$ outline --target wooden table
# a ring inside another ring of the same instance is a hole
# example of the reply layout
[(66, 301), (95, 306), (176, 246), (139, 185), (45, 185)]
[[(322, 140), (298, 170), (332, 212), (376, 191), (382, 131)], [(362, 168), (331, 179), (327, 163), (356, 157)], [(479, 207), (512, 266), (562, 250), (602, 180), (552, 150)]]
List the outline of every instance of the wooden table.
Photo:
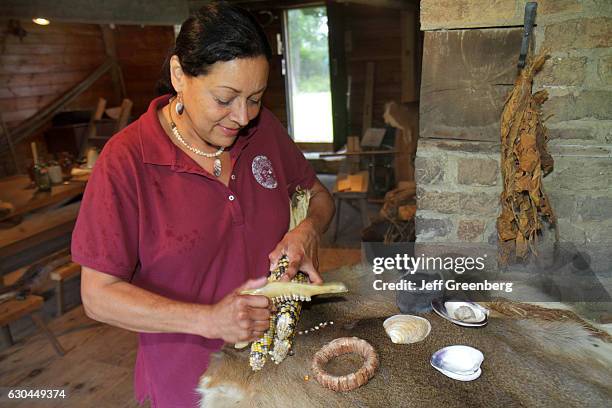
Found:
[(27, 176), (14, 176), (0, 180), (0, 199), (12, 203), (16, 210), (10, 216), (20, 215), (24, 217), (22, 222), (10, 228), (0, 229), (0, 275), (8, 273), (27, 264), (34, 262), (52, 253), (69, 246), (71, 233), (74, 226), (80, 205), (80, 201), (63, 206), (62, 203), (83, 193), (85, 188), (88, 176), (81, 177), (66, 184), (53, 186), (51, 192), (38, 192), (34, 189), (28, 188), (30, 181)]
[(18, 175), (0, 179), (0, 200), (11, 203), (14, 207), (15, 211), (1, 219), (1, 220), (18, 215), (22, 215), (52, 205), (57, 204), (83, 193), (86, 186), (87, 176), (71, 180), (66, 184), (54, 185), (50, 192), (39, 192), (34, 188), (30, 188), (31, 183), (29, 177), (25, 175)]
[[(369, 161), (368, 167), (369, 181), (369, 188), (376, 190), (375, 161), (376, 157), (394, 155), (392, 156), (397, 156), (401, 154), (405, 154), (406, 153), (396, 149), (380, 149), (382, 150), (377, 150), (355, 151), (339, 153), (322, 153), (318, 156), (321, 158), (332, 157), (344, 157), (351, 158), (356, 161), (350, 170), (350, 172), (354, 172), (359, 166), (359, 157), (367, 157)], [(385, 176), (387, 180), (386, 182), (388, 185), (388, 174)], [(395, 172), (396, 178), (397, 180), (397, 172)]]

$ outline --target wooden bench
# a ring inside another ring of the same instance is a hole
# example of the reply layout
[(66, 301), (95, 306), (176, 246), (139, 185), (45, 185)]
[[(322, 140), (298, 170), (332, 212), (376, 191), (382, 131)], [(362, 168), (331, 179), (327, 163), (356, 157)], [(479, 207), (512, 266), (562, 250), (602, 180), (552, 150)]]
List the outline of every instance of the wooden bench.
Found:
[(69, 262), (68, 264), (64, 265), (55, 270), (50, 273), (50, 279), (56, 283), (56, 288), (55, 292), (56, 296), (57, 306), (56, 310), (57, 316), (61, 316), (64, 312), (64, 290), (63, 283), (68, 280), (72, 278), (80, 275), (81, 271), (81, 266), (73, 262)]
[(6, 342), (10, 345), (14, 344), (10, 329), (10, 324), (15, 321), (25, 316), (29, 315), (34, 323), (45, 335), (58, 355), (62, 356), (66, 353), (51, 330), (47, 326), (39, 313), (44, 303), (43, 297), (33, 295), (27, 295), (24, 300), (14, 299), (0, 303), (0, 326)]

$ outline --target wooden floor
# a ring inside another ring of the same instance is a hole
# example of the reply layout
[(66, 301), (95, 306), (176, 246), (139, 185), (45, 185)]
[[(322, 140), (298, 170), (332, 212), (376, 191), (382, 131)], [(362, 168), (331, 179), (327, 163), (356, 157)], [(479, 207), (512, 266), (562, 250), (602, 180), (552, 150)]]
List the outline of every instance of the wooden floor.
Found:
[[(33, 327), (22, 329), (23, 335), (18, 337), (15, 345), (0, 351), (0, 387), (47, 389), (60, 388), (66, 390), (66, 398), (35, 403), (30, 400), (15, 402), (0, 399), (0, 406), (5, 407), (96, 407), (123, 408), (140, 406), (133, 399), (133, 368), (136, 356), (137, 338), (135, 333), (97, 323), (86, 317), (81, 306), (77, 306), (61, 317), (48, 320), (50, 329), (55, 333), (63, 347), (70, 351), (63, 357), (57, 356), (46, 338)], [(358, 263), (360, 259), (360, 249), (320, 249), (320, 270), (323, 272), (347, 265)], [(74, 290), (78, 290), (78, 285), (73, 285)]]
[[(60, 317), (49, 322), (49, 326), (68, 353), (63, 358), (57, 355), (45, 337), (40, 332), (32, 335), (0, 353), (0, 383), (1, 387), (18, 388), (29, 387), (39, 389), (65, 389), (66, 399), (46, 400), (37, 405), (48, 407), (112, 407), (125, 408), (138, 406), (133, 398), (133, 368), (136, 356), (137, 336), (133, 333), (94, 322), (86, 317), (81, 305)], [(32, 400), (8, 403), (2, 399), (0, 405), (8, 407), (33, 407)]]

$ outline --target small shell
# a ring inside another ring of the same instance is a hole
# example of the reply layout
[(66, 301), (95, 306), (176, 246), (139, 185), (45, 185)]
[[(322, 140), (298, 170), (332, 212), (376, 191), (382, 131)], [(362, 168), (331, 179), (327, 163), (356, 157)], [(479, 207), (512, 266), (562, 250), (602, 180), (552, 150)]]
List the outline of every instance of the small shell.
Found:
[(460, 379), (463, 377), (469, 378), (479, 372), (482, 363), (484, 359), (484, 355), (478, 350), (468, 346), (458, 345), (449, 346), (439, 350), (432, 355), (431, 362), (432, 366), (446, 375), (452, 374), (451, 378)]
[(429, 334), (431, 330), (431, 326), (428, 320), (417, 316), (409, 315), (394, 315), (384, 321), (383, 326), (394, 344), (407, 344), (419, 342), (425, 339)]
[(475, 302), (458, 300), (445, 300), (440, 298), (432, 300), (432, 308), (435, 313), (457, 325), (469, 327), (476, 327), (485, 326), (488, 322), (489, 310)]
[(485, 310), (477, 305), (467, 302), (457, 302), (449, 301), (444, 303), (449, 316), (459, 321), (469, 323), (477, 323), (485, 321), (488, 317)]

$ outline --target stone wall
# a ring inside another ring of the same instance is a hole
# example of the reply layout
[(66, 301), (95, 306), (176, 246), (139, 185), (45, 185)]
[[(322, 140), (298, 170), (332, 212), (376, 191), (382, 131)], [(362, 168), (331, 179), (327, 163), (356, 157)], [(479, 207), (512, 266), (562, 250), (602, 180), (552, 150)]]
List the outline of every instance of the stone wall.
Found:
[[(555, 161), (555, 169), (543, 182), (558, 216), (561, 239), (579, 244), (593, 245), (612, 244), (612, 0), (539, 0), (535, 32), (536, 52), (546, 46), (550, 51), (551, 57), (535, 80), (534, 91), (545, 88), (551, 97), (543, 107), (545, 117), (551, 115), (547, 122), (551, 139), (549, 146)], [(421, 0), (421, 28), (426, 31), (421, 96), (421, 134), (415, 163), (418, 207), (417, 220), (417, 242), (496, 242), (495, 222), (499, 209), (498, 199), (502, 188), (499, 166), (499, 119), (493, 127), (476, 114), (454, 124), (448, 120), (461, 114), (461, 106), (478, 106), (474, 101), (489, 99), (494, 106), (486, 106), (486, 111), (497, 110), (499, 118), (505, 101), (490, 90), (493, 85), (507, 85), (506, 81), (490, 81), (490, 86), (466, 86), (458, 81), (452, 99), (445, 103), (438, 93), (447, 92), (448, 86), (429, 92), (426, 85), (427, 70), (438, 72), (440, 64), (453, 65), (453, 59), (436, 57), (428, 59), (428, 39), (455, 32), (463, 38), (469, 33), (477, 31), (491, 38), (500, 35), (492, 31), (511, 30), (523, 24), (524, 0)], [(458, 63), (489, 74), (493, 62), (475, 53), (473, 59), (464, 51)], [(493, 64), (515, 68), (517, 60), (512, 53), (502, 52)], [(427, 122), (435, 105), (436, 120)], [(433, 84), (437, 80), (435, 75), (430, 75)], [(437, 49), (430, 50), (436, 56)]]

